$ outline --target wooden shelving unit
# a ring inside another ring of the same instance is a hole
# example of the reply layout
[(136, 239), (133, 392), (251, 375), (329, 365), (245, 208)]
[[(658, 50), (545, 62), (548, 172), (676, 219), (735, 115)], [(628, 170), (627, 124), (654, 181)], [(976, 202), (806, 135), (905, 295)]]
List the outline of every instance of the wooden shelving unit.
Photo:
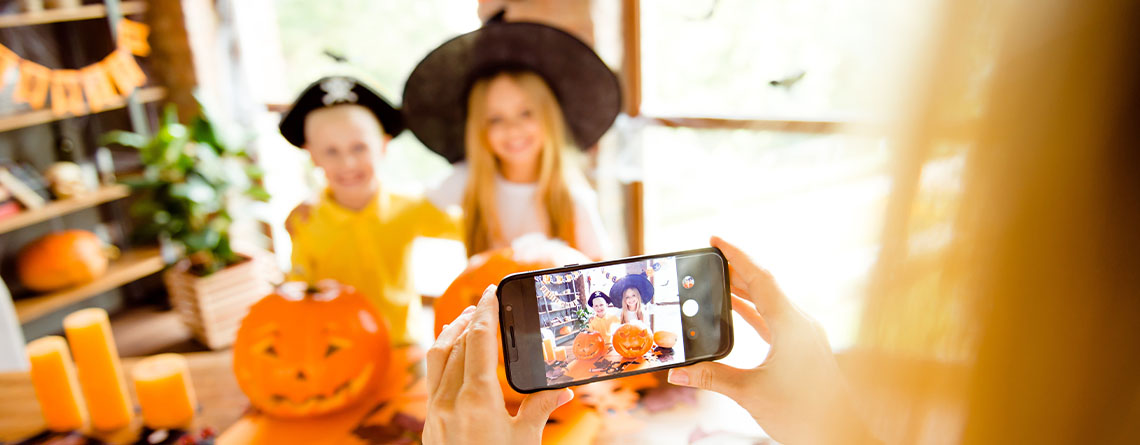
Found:
[(2, 234), (83, 209), (92, 207), (129, 196), (129, 188), (124, 185), (113, 185), (103, 187), (89, 194), (68, 199), (53, 201), (38, 209), (30, 209), (4, 219), (0, 220), (0, 234)]
[(126, 252), (119, 258), (111, 263), (105, 274), (94, 281), (83, 285), (47, 294), (16, 300), (14, 303), (19, 323), (26, 323), (53, 312), (69, 305), (161, 271), (164, 267), (164, 263), (157, 248), (145, 248)]
[[(73, 115), (56, 115), (49, 109), (30, 111), (0, 117), (0, 133), (16, 129), (42, 124), (73, 117)], [(149, 87), (140, 89), (135, 93), (140, 103), (148, 103), (163, 100), (166, 96), (166, 89), (161, 87)], [(112, 106), (100, 111), (101, 112), (119, 109), (127, 107), (127, 101), (123, 99), (116, 99)]]
[[(0, 28), (4, 28), (74, 21), (86, 20), (103, 18), (107, 16), (107, 11), (105, 6), (101, 4), (93, 4), (72, 8), (66, 8), (46, 9), (40, 12), (30, 12), (0, 15)], [(123, 15), (129, 15), (141, 13), (146, 10), (146, 1), (126, 1), (121, 3), (120, 10)]]

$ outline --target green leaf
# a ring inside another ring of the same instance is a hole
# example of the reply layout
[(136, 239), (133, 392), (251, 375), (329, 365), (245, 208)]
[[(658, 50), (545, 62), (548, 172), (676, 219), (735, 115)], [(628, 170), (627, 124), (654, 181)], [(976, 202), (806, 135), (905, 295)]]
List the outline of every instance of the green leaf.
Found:
[(246, 191), (246, 195), (258, 201), (264, 202), (268, 202), (270, 200), (271, 196), (267, 190), (263, 187), (259, 185), (253, 185)]
[(205, 229), (192, 234), (186, 237), (183, 241), (190, 252), (211, 250), (215, 248), (221, 239), (221, 234), (215, 230), (209, 229)]
[(118, 144), (126, 147), (130, 147), (142, 150), (150, 143), (150, 139), (143, 135), (136, 133), (116, 130), (104, 134), (100, 139), (100, 144)]
[(171, 126), (179, 123), (179, 121), (176, 104), (172, 102), (167, 104), (164, 108), (162, 123), (163, 126)]

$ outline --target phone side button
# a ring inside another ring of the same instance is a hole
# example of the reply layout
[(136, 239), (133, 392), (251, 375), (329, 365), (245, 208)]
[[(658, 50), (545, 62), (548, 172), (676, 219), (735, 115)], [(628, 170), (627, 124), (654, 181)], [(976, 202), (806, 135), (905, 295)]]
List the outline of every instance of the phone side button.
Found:
[(579, 265), (579, 263), (571, 263), (573, 264), (569, 264), (562, 266), (565, 267), (571, 267)]

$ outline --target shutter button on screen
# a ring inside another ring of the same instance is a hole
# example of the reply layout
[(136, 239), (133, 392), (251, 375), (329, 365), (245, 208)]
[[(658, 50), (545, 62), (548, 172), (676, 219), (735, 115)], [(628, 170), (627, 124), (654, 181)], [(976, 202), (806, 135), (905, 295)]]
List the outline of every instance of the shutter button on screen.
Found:
[(699, 309), (699, 305), (696, 300), (690, 299), (684, 302), (681, 307), (682, 311), (685, 316), (692, 317), (697, 314)]

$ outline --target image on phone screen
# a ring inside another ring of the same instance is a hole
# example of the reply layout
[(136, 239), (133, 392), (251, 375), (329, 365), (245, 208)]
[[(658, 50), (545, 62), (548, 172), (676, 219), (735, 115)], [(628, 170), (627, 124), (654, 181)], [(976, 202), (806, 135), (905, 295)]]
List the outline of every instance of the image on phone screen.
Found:
[(678, 277), (676, 257), (658, 257), (641, 261), (534, 276), (543, 355), (546, 365), (546, 383), (550, 385), (578, 381), (685, 362), (685, 341), (683, 333), (681, 296), (682, 282), (698, 281), (701, 277)]

